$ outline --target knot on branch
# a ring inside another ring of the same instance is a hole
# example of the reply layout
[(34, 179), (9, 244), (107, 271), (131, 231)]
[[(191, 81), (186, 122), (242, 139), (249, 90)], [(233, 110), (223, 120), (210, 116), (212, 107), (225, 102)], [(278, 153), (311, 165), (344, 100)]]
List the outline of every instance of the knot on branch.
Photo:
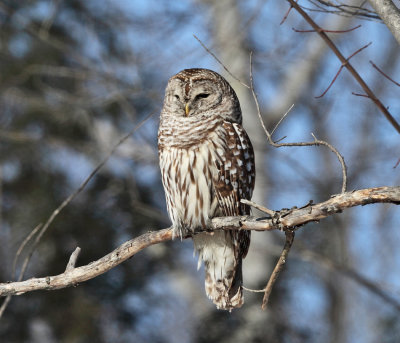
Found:
[(342, 213), (343, 211), (342, 209), (335, 204), (332, 204), (325, 207), (321, 207), (321, 212), (322, 212), (326, 215), (330, 215), (336, 213)]

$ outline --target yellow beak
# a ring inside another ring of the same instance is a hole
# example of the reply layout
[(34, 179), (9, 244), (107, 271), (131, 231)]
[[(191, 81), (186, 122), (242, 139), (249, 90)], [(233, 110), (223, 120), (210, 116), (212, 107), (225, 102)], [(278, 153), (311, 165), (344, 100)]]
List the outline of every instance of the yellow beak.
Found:
[(185, 112), (186, 116), (188, 116), (190, 108), (189, 110), (189, 103), (186, 103), (185, 108)]

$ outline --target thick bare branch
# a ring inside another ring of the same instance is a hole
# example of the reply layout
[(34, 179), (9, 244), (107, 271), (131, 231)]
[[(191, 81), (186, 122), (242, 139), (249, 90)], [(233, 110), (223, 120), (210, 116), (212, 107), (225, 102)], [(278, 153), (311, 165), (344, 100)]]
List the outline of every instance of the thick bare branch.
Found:
[(165, 229), (159, 231), (149, 232), (124, 243), (112, 252), (96, 261), (84, 266), (74, 268), (56, 276), (51, 276), (40, 278), (33, 278), (25, 281), (0, 284), (0, 295), (18, 295), (35, 290), (55, 290), (75, 285), (93, 278), (104, 273), (123, 262), (145, 248), (155, 244), (170, 240), (172, 239), (172, 229)]
[[(233, 217), (221, 217), (212, 219), (212, 230), (225, 230), (240, 229), (265, 231), (266, 230), (292, 230), (312, 221), (318, 221), (322, 219), (351, 207), (376, 203), (387, 203), (400, 204), (400, 187), (378, 187), (349, 192), (334, 196), (325, 202), (314, 204), (298, 209), (283, 213), (278, 212), (273, 218), (256, 218), (251, 216)], [(118, 265), (142, 250), (152, 245), (171, 240), (172, 236), (172, 228), (149, 232), (124, 243), (112, 252), (96, 261), (84, 266), (74, 268), (58, 275), (31, 279), (19, 282), (0, 283), (0, 296), (17, 295), (36, 290), (54, 290), (69, 287), (93, 278), (104, 273)]]
[(400, 11), (391, 0), (368, 0), (368, 1), (380, 17), (391, 32), (400, 46)]

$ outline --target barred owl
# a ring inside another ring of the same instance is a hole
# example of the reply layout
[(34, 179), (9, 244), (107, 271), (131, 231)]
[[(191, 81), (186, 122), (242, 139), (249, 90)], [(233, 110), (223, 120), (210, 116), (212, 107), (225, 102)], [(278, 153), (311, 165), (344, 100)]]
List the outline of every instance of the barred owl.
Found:
[(253, 191), (255, 179), (255, 170), (253, 149), (250, 140), (242, 126), (241, 108), (235, 92), (224, 78), (215, 72), (205, 69), (186, 69), (171, 77), (166, 88), (163, 107), (161, 112), (158, 138), (159, 160), (169, 216), (173, 224), (174, 236), (184, 237), (192, 234), (195, 252), (199, 255), (198, 269), (203, 261), (205, 266), (205, 287), (207, 295), (219, 309), (231, 310), (243, 305), (242, 284), (242, 259), (246, 256), (250, 242), (250, 232), (233, 230), (210, 232), (210, 222), (213, 217), (245, 215), (250, 213), (249, 207), (240, 203), (240, 199), (250, 199)]

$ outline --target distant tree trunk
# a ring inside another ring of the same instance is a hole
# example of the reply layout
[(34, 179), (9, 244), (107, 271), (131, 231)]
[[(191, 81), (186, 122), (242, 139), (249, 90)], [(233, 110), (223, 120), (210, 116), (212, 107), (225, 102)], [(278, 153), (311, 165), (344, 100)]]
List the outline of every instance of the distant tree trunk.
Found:
[[(231, 73), (245, 83), (249, 83), (250, 61), (250, 48), (243, 43), (246, 39), (247, 31), (243, 29), (243, 18), (239, 9), (237, 0), (223, 0), (217, 1), (201, 0), (210, 7), (210, 25), (212, 29), (213, 45), (218, 56)], [(243, 115), (244, 126), (249, 135), (255, 151), (256, 173), (256, 183), (252, 200), (258, 203), (266, 205), (268, 193), (268, 175), (266, 165), (266, 151), (267, 141), (257, 116), (254, 100), (250, 91), (233, 78), (221, 68), (221, 72), (235, 90), (239, 98)], [(271, 245), (272, 236), (253, 231), (250, 251), (244, 262), (243, 272), (244, 276), (244, 285), (250, 287), (256, 287), (266, 282), (267, 276), (273, 269), (273, 255), (269, 254), (267, 247)], [(258, 320), (266, 322), (266, 316), (252, 316), (253, 311), (259, 311), (260, 301), (253, 301), (255, 295), (245, 292), (245, 300), (247, 304), (239, 314), (247, 322), (251, 322), (253, 326), (259, 326)], [(240, 341), (245, 337), (239, 337), (242, 333), (238, 329), (231, 338)], [(264, 256), (259, 256), (262, 250)], [(251, 302), (255, 306), (249, 306)]]
[[(244, 82), (249, 83), (249, 77), (250, 65), (249, 61), (250, 55), (250, 50), (244, 43), (247, 32), (242, 29), (242, 19), (236, 0), (227, 0), (215, 1), (203, 0), (203, 2), (209, 5), (211, 16), (210, 18), (214, 42), (214, 46), (221, 60), (231, 73)], [(266, 173), (266, 168), (263, 167), (265, 159), (265, 148), (266, 142), (264, 133), (257, 118), (255, 104), (251, 92), (228, 74), (221, 67), (221, 71), (229, 82), (233, 87), (239, 98), (243, 114), (244, 121), (244, 125), (254, 145), (256, 162), (257, 173), (255, 191), (253, 195), (253, 201), (260, 203), (265, 203), (266, 197), (265, 189), (267, 184), (268, 177)]]

